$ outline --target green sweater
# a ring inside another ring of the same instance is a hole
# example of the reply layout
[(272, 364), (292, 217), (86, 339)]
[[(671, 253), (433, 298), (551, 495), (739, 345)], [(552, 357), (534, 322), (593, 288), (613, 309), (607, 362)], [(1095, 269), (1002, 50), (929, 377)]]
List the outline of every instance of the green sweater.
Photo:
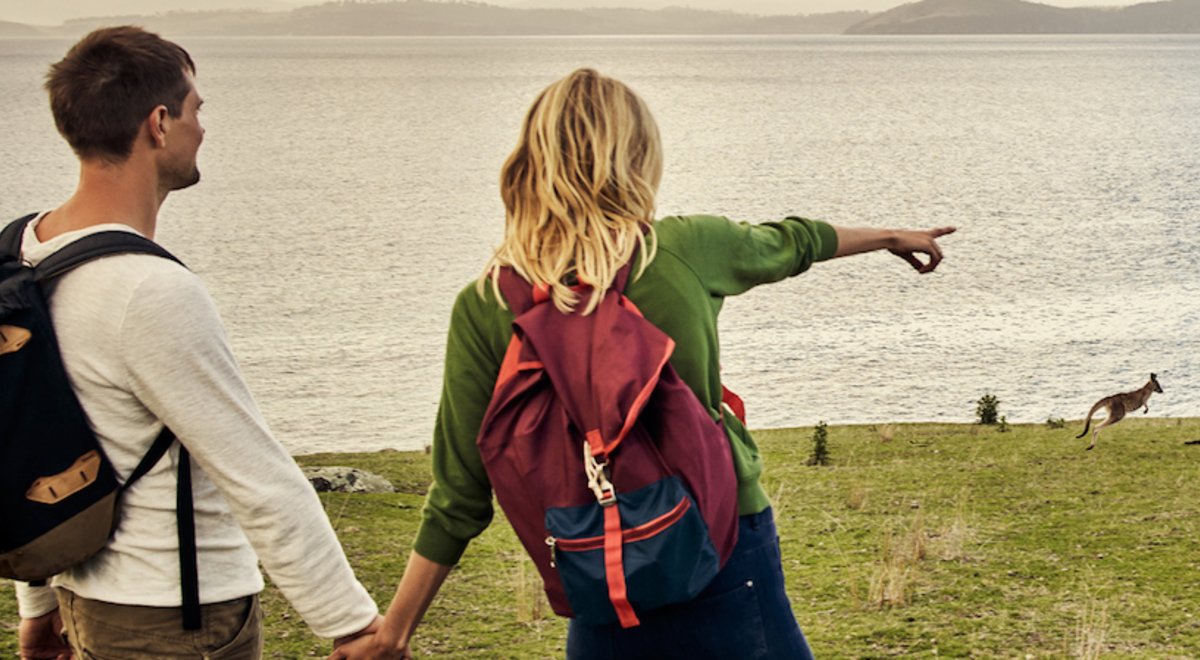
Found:
[[(827, 223), (790, 217), (781, 222), (753, 225), (711, 216), (668, 217), (655, 223), (658, 253), (638, 280), (636, 262), (625, 293), (647, 318), (677, 342), (670, 362), (716, 420), (722, 399), (717, 318), (725, 297), (742, 293), (757, 285), (779, 281), (807, 270), (813, 262), (833, 258), (837, 248), (836, 231)], [(489, 285), (481, 298), (472, 282), (458, 295), (452, 313), (447, 344), (443, 387), (432, 446), (434, 483), (428, 494), (414, 550), (424, 557), (442, 565), (456, 564), (470, 541), (488, 526), (493, 516), (492, 492), (476, 445), (476, 441), (512, 331), (513, 312), (498, 305)], [(749, 432), (732, 413), (723, 416), (737, 474), (739, 514), (744, 515), (763, 511), (771, 503), (758, 481), (763, 467), (759, 450)]]

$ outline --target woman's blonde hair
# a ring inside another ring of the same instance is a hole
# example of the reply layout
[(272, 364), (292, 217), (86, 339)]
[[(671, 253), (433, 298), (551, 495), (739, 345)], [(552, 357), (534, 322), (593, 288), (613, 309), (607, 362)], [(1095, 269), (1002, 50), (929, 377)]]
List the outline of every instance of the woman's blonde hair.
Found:
[(654, 256), (654, 240), (646, 241), (647, 232), (653, 237), (656, 192), (662, 175), (661, 143), (657, 127), (645, 103), (623, 83), (582, 68), (546, 88), (535, 101), (525, 119), (519, 142), (501, 171), (501, 193), (506, 209), (505, 237), (478, 280), (478, 289), (482, 295), (487, 277), (491, 276), (499, 300), (498, 269), (509, 265), (529, 283), (547, 283), (555, 306), (567, 313), (580, 301), (570, 285), (583, 282), (594, 287), (583, 313), (591, 313), (612, 283), (616, 274), (639, 246), (643, 252), (639, 274)]

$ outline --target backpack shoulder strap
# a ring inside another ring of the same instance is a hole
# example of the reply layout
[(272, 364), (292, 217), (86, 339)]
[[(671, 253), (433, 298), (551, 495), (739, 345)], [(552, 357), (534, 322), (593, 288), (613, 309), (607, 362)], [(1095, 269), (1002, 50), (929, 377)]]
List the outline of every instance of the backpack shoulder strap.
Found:
[(612, 285), (612, 289), (624, 295), (624, 290), (629, 278), (633, 262), (637, 255), (636, 248), (629, 261), (622, 266), (614, 277), (614, 281)]
[(21, 244), (25, 228), (38, 214), (33, 213), (9, 223), (0, 233), (0, 257), (4, 257), (5, 262), (10, 259), (15, 259), (19, 256)]
[[(183, 626), (185, 630), (199, 630), (202, 626), (200, 613), (197, 553), (189, 451), (181, 445), (177, 473), (176, 514), (181, 576)], [(176, 438), (172, 431), (165, 426), (149, 450), (122, 486), (122, 490), (128, 488), (160, 461)]]
[(126, 231), (114, 230), (95, 233), (75, 241), (46, 258), (35, 269), (37, 281), (44, 281), (60, 275), (88, 261), (104, 256), (122, 253), (145, 253), (165, 258), (184, 265), (180, 260), (156, 243), (139, 235)]
[(498, 285), (506, 303), (516, 316), (519, 316), (533, 306), (533, 286), (509, 267), (499, 269), (499, 278)]
[(165, 426), (143, 458), (122, 485), (122, 489), (126, 489), (143, 476), (155, 465), (159, 462), (175, 439), (174, 433)]

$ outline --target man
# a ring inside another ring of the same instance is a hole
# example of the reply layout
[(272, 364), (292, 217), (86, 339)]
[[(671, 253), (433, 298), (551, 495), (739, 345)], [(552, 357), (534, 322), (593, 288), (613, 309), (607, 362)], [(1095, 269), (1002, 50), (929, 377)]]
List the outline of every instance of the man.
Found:
[[(166, 425), (179, 438), (164, 459), (123, 494), (121, 522), (106, 547), (91, 559), (56, 576), (51, 587), (19, 584), (21, 658), (148, 658), (260, 658), (262, 650), (262, 614), (257, 595), (263, 586), (258, 560), (317, 635), (342, 641), (375, 628), (378, 616), (374, 602), (355, 578), (316, 495), (286, 451), (272, 437), (240, 375), (217, 312), (197, 276), (171, 260), (143, 254), (121, 254), (93, 260), (52, 281), (49, 300), (65, 368), (103, 448), (124, 480)], [(205, 133), (197, 116), (202, 102), (194, 83), (195, 64), (181, 47), (136, 27), (98, 29), (81, 40), (49, 72), (46, 83), (56, 124), (82, 163), (78, 189), (64, 204), (32, 221), (23, 236), (22, 258), (35, 264), (70, 242), (98, 231), (118, 229), (154, 238), (158, 211), (170, 192), (198, 183), (197, 152)], [(175, 503), (180, 444), (190, 453), (201, 612), (201, 629), (184, 631)]]

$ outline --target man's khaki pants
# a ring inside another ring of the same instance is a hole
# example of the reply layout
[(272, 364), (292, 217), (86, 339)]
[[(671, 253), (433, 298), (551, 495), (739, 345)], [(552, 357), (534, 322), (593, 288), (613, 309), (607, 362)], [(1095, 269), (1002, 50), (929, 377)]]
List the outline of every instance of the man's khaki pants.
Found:
[(120, 605), (82, 598), (65, 589), (58, 589), (58, 596), (65, 634), (74, 651), (76, 660), (161, 660), (165, 659), (212, 660), (261, 660), (263, 641), (262, 610), (257, 595), (201, 607), (201, 630), (189, 631), (183, 629), (181, 608), (151, 607)]

